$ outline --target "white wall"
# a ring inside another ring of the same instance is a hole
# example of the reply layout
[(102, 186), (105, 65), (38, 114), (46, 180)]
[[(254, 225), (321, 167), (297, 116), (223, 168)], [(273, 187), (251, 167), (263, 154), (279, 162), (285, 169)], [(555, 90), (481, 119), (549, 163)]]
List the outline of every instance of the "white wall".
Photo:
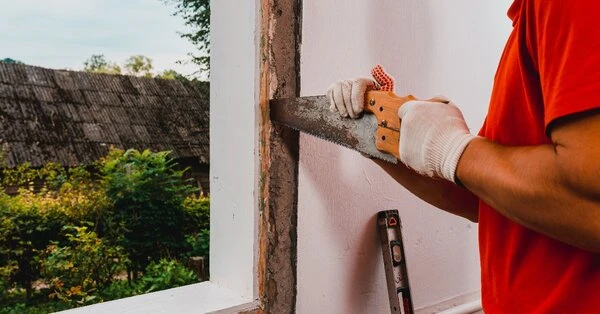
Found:
[[(370, 161), (353, 152), (302, 134), (299, 177), (298, 286), (297, 313), (389, 313), (383, 266), (374, 217), (378, 210), (398, 208), (402, 219), (410, 282), (416, 308), (424, 308), (480, 289), (480, 282), (477, 243), (477, 225), (437, 210), (415, 198), (389, 178)], [(379, 62), (396, 77), (398, 94), (411, 93), (424, 99), (439, 94), (446, 95), (461, 107), (473, 132), (477, 132), (483, 121), (486, 112), (495, 70), (510, 28), (506, 12), (511, 1), (444, 0), (341, 0), (304, 1), (301, 79), (302, 95), (324, 94), (328, 85), (338, 79), (368, 76), (372, 66)]]

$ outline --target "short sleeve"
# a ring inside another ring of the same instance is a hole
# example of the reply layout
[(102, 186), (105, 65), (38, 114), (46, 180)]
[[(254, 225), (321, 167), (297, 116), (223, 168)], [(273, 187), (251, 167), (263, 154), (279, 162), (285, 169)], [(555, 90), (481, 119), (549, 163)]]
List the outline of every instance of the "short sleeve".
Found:
[(535, 17), (528, 21), (535, 21), (528, 26), (529, 37), (535, 49), (535, 55), (539, 72), (545, 110), (544, 123), (546, 128), (557, 118), (593, 109), (600, 108), (600, 0), (539, 0), (529, 2), (536, 7), (527, 12), (535, 12)]

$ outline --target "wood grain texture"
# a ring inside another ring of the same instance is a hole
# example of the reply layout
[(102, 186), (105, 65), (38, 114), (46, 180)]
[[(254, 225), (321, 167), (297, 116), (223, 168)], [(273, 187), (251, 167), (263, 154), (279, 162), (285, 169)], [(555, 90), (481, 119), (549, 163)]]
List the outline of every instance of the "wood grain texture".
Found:
[(400, 120), (398, 117), (398, 110), (403, 104), (416, 99), (413, 95), (399, 96), (392, 92), (382, 91), (369, 91), (365, 98), (364, 111), (375, 115), (377, 122), (376, 148), (381, 151), (388, 153), (399, 159), (399, 154)]
[(385, 127), (394, 130), (399, 130), (400, 126), (398, 115), (399, 108), (406, 102), (417, 99), (413, 95), (399, 96), (392, 92), (378, 91), (368, 91), (365, 98), (364, 111), (375, 115), (379, 125), (385, 124)]

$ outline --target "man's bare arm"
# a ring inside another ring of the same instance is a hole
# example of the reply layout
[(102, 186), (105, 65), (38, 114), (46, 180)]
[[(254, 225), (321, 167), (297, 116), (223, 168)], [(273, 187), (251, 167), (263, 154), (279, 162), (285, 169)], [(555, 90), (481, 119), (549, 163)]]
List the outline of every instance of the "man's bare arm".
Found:
[(460, 188), (453, 183), (442, 179), (434, 179), (420, 175), (411, 170), (401, 163), (395, 165), (379, 160), (374, 160), (377, 164), (399, 183), (412, 193), (423, 200), (436, 207), (451, 213), (468, 219), (474, 222), (478, 222), (478, 198), (466, 189)]
[(536, 146), (518, 147), (502, 146), (484, 139), (475, 139), (468, 145), (460, 159), (457, 169), (457, 176), (469, 190), (506, 217), (526, 227), (571, 245), (595, 252), (600, 252), (600, 114), (594, 113), (561, 121), (552, 128), (551, 136), (553, 144)]

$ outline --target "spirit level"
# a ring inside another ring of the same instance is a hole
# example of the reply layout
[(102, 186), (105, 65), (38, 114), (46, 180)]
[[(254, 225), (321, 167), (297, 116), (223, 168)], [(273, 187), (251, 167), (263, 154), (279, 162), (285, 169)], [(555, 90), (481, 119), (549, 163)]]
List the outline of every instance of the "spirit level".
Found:
[(410, 314), (414, 313), (411, 296), (402, 239), (400, 218), (397, 210), (387, 210), (378, 212), (377, 221), (381, 241), (384, 264), (387, 283), (391, 313), (395, 313)]

